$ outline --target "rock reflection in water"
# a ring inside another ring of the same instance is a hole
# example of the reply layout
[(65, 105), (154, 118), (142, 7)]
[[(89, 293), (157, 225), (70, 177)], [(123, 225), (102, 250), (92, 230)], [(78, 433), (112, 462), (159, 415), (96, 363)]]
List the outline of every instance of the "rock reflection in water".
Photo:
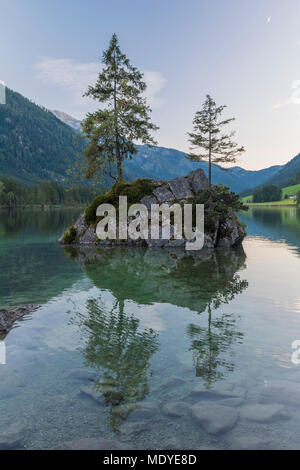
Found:
[[(190, 323), (186, 331), (192, 353), (196, 376), (202, 379), (205, 387), (209, 387), (216, 381), (222, 378), (224, 369), (231, 372), (235, 366), (228, 358), (232, 345), (242, 341), (243, 335), (237, 330), (237, 320), (233, 315), (221, 313), (216, 316), (215, 312), (225, 303), (229, 303), (249, 286), (247, 281), (242, 280), (237, 272), (244, 268), (246, 257), (242, 247), (219, 251), (186, 252), (179, 250), (149, 250), (141, 248), (119, 248), (102, 250), (94, 248), (65, 247), (66, 254), (81, 265), (89, 277), (98, 288), (110, 291), (117, 302), (110, 311), (100, 299), (92, 299), (87, 302), (87, 313), (81, 314), (81, 324), (87, 338), (83, 353), (87, 366), (92, 367), (100, 373), (94, 391), (105, 397), (106, 404), (111, 405), (110, 414), (111, 425), (117, 432), (122, 423), (146, 396), (149, 392), (148, 379), (150, 375), (150, 360), (158, 346), (158, 335), (153, 329), (141, 329), (139, 320), (128, 312), (128, 307), (124, 312), (124, 302), (130, 300), (143, 305), (158, 303), (165, 303), (188, 308), (201, 314), (201, 324)], [(207, 326), (203, 326), (203, 315), (207, 315)]]

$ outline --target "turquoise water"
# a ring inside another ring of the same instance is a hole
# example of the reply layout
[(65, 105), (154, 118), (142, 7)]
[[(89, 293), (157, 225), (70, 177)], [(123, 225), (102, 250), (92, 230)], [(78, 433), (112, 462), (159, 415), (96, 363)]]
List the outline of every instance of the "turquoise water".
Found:
[[(258, 208), (241, 215), (248, 228), (248, 236), (242, 247), (232, 250), (187, 255), (177, 250), (114, 249), (106, 250), (63, 248), (56, 241), (62, 230), (76, 219), (80, 210), (0, 213), (0, 282), (1, 308), (31, 303), (41, 305), (36, 311), (17, 324), (5, 339), (7, 365), (0, 365), (0, 437), (15, 423), (26, 424), (26, 431), (14, 448), (51, 449), (66, 441), (102, 437), (121, 441), (135, 448), (154, 449), (176, 448), (195, 449), (206, 447), (229, 449), (246, 447), (299, 449), (300, 415), (298, 401), (300, 397), (300, 367), (291, 362), (292, 342), (300, 338), (300, 295), (299, 288), (300, 250), (300, 212), (292, 208)], [(215, 424), (219, 424), (224, 406), (234, 422), (215, 433), (196, 418), (192, 408), (207, 406), (212, 410), (209, 419)], [(171, 416), (167, 410), (173, 407), (180, 416)]]

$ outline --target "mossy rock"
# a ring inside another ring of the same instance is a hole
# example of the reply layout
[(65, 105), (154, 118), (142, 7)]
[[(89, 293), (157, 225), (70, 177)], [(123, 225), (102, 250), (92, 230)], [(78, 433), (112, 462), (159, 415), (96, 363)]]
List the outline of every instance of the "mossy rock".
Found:
[(111, 204), (117, 209), (119, 202), (119, 196), (127, 196), (127, 201), (129, 205), (140, 202), (143, 197), (151, 195), (155, 187), (151, 179), (146, 178), (144, 179), (138, 179), (134, 181), (129, 183), (124, 181), (120, 182), (114, 184), (110, 190), (105, 194), (97, 196), (91, 204), (87, 208), (85, 212), (85, 221), (88, 225), (92, 224), (96, 222), (96, 211), (99, 205), (107, 203)]
[(76, 239), (77, 234), (74, 225), (72, 225), (66, 230), (63, 236), (63, 239), (64, 243), (68, 244), (72, 244)]

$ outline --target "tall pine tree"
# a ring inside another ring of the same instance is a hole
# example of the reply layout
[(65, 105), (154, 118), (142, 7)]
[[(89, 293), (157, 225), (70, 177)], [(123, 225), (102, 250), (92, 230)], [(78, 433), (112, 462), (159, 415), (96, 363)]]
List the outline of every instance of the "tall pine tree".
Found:
[[(95, 85), (89, 87), (85, 95), (107, 105), (94, 112), (88, 114), (82, 125), (83, 136), (88, 139), (89, 144), (85, 151), (86, 162), (85, 173), (87, 177), (91, 178), (97, 174), (102, 174), (106, 169), (112, 178), (118, 181), (122, 181), (122, 163), (124, 159), (131, 158), (137, 151), (133, 141), (139, 141), (145, 144), (152, 145), (156, 144), (150, 133), (159, 128), (150, 122), (151, 109), (147, 105), (143, 93), (147, 87), (143, 79), (143, 75), (136, 67), (132, 66), (126, 55), (121, 52), (117, 35), (113, 34), (108, 48), (103, 54), (103, 68)], [(116, 167), (117, 175), (113, 174)]]
[[(233, 163), (240, 154), (245, 151), (244, 147), (239, 147), (232, 139), (235, 133), (233, 131), (228, 134), (221, 133), (223, 127), (236, 119), (234, 118), (219, 120), (219, 117), (227, 106), (221, 106), (217, 107), (210, 95), (207, 95), (201, 111), (196, 112), (193, 122), (194, 125), (193, 132), (188, 134), (190, 138), (189, 140), (192, 145), (191, 152), (187, 157), (193, 161), (197, 161), (208, 160), (209, 166), (209, 184), (211, 187), (212, 163)], [(199, 152), (194, 153), (195, 149)]]

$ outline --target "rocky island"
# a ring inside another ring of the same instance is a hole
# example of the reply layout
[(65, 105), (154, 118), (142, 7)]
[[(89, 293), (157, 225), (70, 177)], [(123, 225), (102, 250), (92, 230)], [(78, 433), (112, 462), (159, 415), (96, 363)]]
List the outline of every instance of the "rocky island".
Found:
[[(245, 226), (239, 220), (235, 212), (248, 209), (240, 201), (238, 195), (229, 191), (229, 187), (219, 186), (210, 186), (203, 170), (197, 169), (184, 176), (168, 181), (145, 179), (138, 179), (130, 183), (124, 182), (115, 183), (107, 193), (97, 197), (73, 225), (66, 230), (59, 240), (62, 245), (98, 245), (102, 246), (131, 245), (154, 247), (184, 247), (186, 240), (184, 236), (180, 239), (165, 239), (161, 238), (156, 240), (150, 238), (137, 240), (127, 239), (112, 239), (100, 240), (96, 233), (96, 226), (100, 219), (96, 214), (98, 206), (107, 202), (117, 208), (119, 196), (127, 196), (128, 206), (138, 203), (144, 204), (148, 210), (150, 219), (150, 209), (152, 204), (167, 204), (169, 207), (176, 203), (181, 205), (189, 203), (194, 205), (199, 204), (204, 204), (204, 222), (205, 234), (204, 247), (212, 249), (219, 247), (232, 247), (241, 243), (246, 234)], [(128, 224), (133, 219), (128, 216)], [(174, 228), (171, 221), (171, 233)]]

